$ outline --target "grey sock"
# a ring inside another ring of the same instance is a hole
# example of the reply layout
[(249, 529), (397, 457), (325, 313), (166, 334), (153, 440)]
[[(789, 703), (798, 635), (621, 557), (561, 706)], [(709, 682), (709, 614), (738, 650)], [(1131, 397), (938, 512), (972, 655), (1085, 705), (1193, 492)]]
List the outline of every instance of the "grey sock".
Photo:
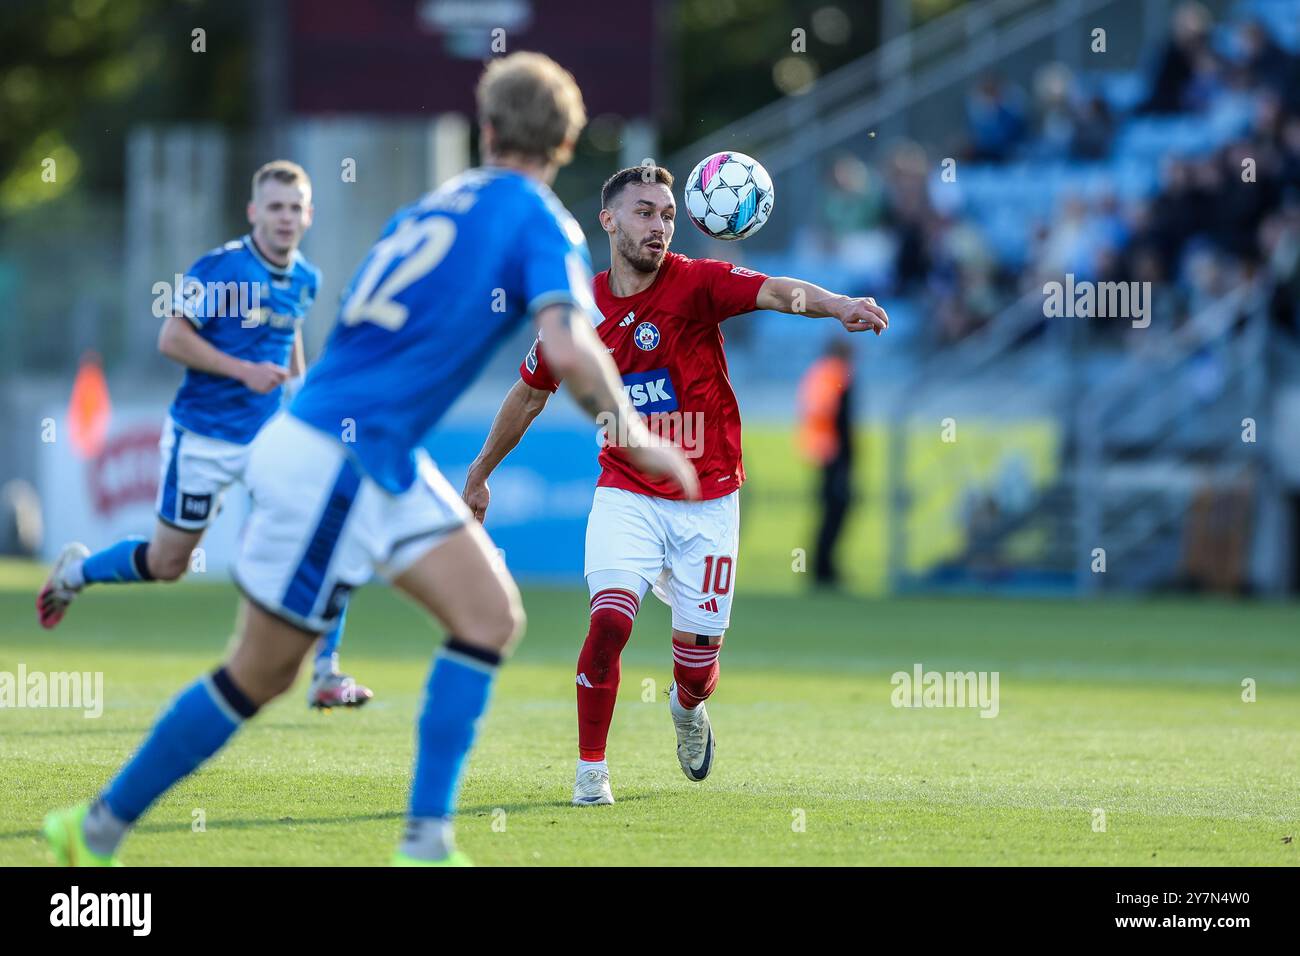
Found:
[(83, 834), (87, 845), (94, 853), (106, 856), (112, 856), (131, 826), (115, 816), (102, 798), (95, 800), (88, 812), (83, 825)]
[(454, 851), (454, 838), (451, 820), (444, 818), (408, 818), (405, 834), (399, 849), (402, 854), (417, 860), (436, 861), (444, 859)]
[(313, 668), (313, 676), (318, 678), (324, 675), (338, 673), (338, 667), (339, 657), (337, 652), (323, 658), (318, 658), (314, 661)]

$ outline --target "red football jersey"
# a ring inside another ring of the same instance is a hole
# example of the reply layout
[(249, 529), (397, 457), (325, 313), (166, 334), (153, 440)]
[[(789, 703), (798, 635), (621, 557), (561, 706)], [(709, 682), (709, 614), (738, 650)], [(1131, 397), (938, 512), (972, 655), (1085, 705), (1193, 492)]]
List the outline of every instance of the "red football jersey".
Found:
[[(652, 285), (634, 296), (616, 297), (610, 290), (607, 270), (594, 277), (595, 301), (603, 319), (596, 330), (616, 365), (631, 403), (642, 413), (652, 431), (677, 443), (696, 467), (703, 499), (719, 498), (736, 490), (744, 482), (739, 408), (729, 380), (720, 323), (730, 316), (753, 311), (765, 275), (713, 259), (694, 259), (668, 252)], [(671, 483), (644, 475), (632, 466), (621, 449), (607, 443), (599, 455), (602, 473), (597, 484), (668, 499), (681, 499), (681, 490)], [(519, 369), (521, 377), (530, 387), (555, 391), (559, 384), (546, 366), (543, 349), (536, 341)]]

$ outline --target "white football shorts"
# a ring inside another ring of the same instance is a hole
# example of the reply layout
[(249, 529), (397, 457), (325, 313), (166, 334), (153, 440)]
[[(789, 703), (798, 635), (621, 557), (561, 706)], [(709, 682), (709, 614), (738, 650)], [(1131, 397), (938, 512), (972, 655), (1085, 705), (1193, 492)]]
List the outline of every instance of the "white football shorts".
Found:
[(251, 445), (241, 445), (209, 437), (185, 430), (168, 416), (164, 423), (159, 445), (161, 456), (161, 469), (156, 506), (157, 517), (165, 523), (182, 530), (192, 532), (205, 530), (217, 516), (224, 494), (232, 484), (243, 479)]
[(585, 573), (591, 595), (610, 587), (625, 588), (642, 597), (649, 586), (672, 610), (672, 626), (680, 631), (709, 636), (722, 634), (729, 625), (735, 578), (739, 528), (739, 492), (707, 501), (683, 501), (663, 499), (621, 489), (598, 487), (595, 492), (586, 532)]
[(350, 590), (365, 583), (375, 572), (392, 579), (472, 519), (469, 510), (424, 451), (419, 451), (417, 480), (402, 494), (391, 494), (364, 475), (340, 442), (283, 411), (265, 426), (254, 441), (244, 479), (253, 498), (234, 571), (235, 583), (251, 602), (306, 632), (327, 632), (344, 608)]

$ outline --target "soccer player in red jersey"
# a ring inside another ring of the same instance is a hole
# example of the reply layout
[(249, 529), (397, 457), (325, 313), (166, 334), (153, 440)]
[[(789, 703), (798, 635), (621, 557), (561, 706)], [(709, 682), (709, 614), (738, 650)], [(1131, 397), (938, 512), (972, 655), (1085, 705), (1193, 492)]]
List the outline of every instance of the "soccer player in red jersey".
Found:
[[(838, 295), (799, 279), (767, 276), (717, 260), (689, 258), (669, 251), (677, 216), (669, 171), (649, 165), (620, 170), (603, 185), (600, 221), (610, 241), (611, 269), (594, 277), (594, 296), (601, 320), (596, 330), (612, 355), (632, 403), (647, 419), (651, 431), (681, 446), (696, 468), (702, 500), (686, 502), (674, 485), (638, 472), (614, 435), (607, 435), (599, 460), (602, 467), (587, 527), (585, 573), (591, 596), (590, 627), (577, 664), (579, 755), (573, 802), (579, 805), (614, 803), (604, 754), (620, 677), (620, 656), (647, 588), (671, 606), (674, 680), (668, 693), (682, 771), (693, 781), (702, 781), (711, 770), (715, 742), (704, 703), (717, 685), (722, 639), (728, 625), (735, 582), (739, 524), (738, 489), (744, 480), (739, 409), (729, 378), (720, 324), (731, 316), (762, 309), (837, 320), (850, 332), (885, 330), (887, 313), (871, 299)], [(489, 506), (488, 478), (522, 436), (559, 384), (548, 368), (540, 340), (528, 354), (467, 477), (463, 498), (480, 521)]]

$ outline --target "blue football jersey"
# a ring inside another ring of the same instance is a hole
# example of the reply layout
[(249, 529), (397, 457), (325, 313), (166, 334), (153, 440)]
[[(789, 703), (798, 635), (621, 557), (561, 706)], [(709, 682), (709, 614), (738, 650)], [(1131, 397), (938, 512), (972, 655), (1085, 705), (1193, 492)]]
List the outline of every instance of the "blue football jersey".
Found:
[[(201, 256), (187, 271), (175, 296), (174, 311), (188, 319), (204, 339), (223, 352), (254, 363), (269, 362), (288, 367), (297, 327), (311, 307), (320, 284), (320, 272), (296, 251), (288, 268), (278, 267), (264, 258), (247, 235)], [(280, 388), (260, 396), (235, 379), (188, 369), (169, 411), (174, 421), (184, 429), (234, 443), (247, 444), (281, 405)]]
[(582, 231), (549, 188), (513, 171), (484, 167), (461, 174), (393, 217), (345, 290), (338, 321), (325, 348), (289, 409), (293, 415), (342, 442), (368, 476), (393, 494), (407, 489), (415, 479), (414, 451), (444, 413), (475, 378), (495, 350), (514, 328), (548, 304), (570, 303), (594, 315), (589, 261)]

